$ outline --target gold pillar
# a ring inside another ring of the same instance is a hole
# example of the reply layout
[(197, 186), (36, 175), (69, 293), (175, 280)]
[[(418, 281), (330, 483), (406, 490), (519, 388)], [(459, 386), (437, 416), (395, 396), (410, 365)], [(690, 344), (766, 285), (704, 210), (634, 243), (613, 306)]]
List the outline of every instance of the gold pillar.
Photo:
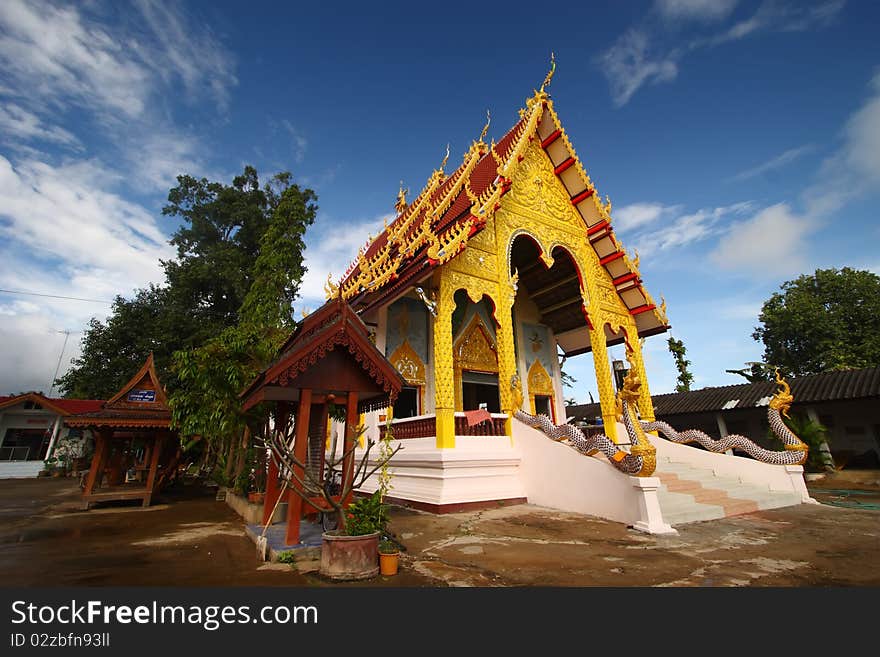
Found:
[(647, 378), (640, 341), (638, 337), (636, 327), (633, 325), (629, 332), (632, 337), (630, 341), (632, 346), (632, 360), (631, 364), (635, 369), (641, 385), (639, 391), (638, 407), (641, 419), (648, 422), (654, 422), (655, 420), (653, 405)]
[(434, 378), (436, 427), (436, 448), (455, 448), (454, 406), (455, 404), (454, 389), (453, 358), (451, 317), (455, 307), (453, 286), (445, 273), (441, 273), (440, 287), (437, 300), (436, 315), (434, 319), (433, 332)]
[(505, 422), (505, 435), (512, 436), (512, 421), (513, 413), (518, 410), (511, 385), (512, 379), (517, 372), (514, 338), (512, 309), (515, 295), (515, 288), (506, 279), (499, 284), (499, 291), (496, 297), (496, 318), (500, 325), (496, 332), (496, 345), (498, 361), (498, 374), (500, 405), (501, 411), (508, 416)]
[(616, 424), (617, 420), (615, 396), (607, 350), (606, 338), (602, 322), (597, 317), (593, 319), (597, 328), (590, 330), (590, 339), (604, 426), (604, 432), (612, 441), (617, 442)]

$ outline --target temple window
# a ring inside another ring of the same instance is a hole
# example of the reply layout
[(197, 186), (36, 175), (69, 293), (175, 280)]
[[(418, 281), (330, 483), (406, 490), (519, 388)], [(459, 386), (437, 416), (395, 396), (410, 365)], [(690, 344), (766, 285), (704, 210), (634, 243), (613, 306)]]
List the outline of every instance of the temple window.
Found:
[(393, 419), (414, 417), (420, 414), (420, 387), (412, 386), (404, 386), (401, 390), (393, 407)]

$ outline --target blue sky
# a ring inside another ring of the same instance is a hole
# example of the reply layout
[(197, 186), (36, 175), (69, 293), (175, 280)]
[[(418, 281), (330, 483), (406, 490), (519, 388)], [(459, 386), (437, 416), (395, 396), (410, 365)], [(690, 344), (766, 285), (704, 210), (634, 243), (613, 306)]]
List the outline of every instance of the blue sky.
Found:
[[(63, 3), (3, 0), (0, 11), (0, 289), (104, 300), (162, 279), (158, 260), (174, 253), (166, 241), (176, 226), (159, 212), (179, 172), (228, 181), (248, 163), (265, 177), (284, 169), (319, 193), (320, 215), (309, 235), (303, 307), (319, 306), (327, 273), (341, 274), (355, 252), (391, 212), (400, 181), (417, 191), (451, 144), (450, 170), (482, 128), (487, 108), (493, 113), (489, 137), (500, 138), (546, 72), (551, 50), (558, 67), (549, 91), (573, 144), (601, 194), (611, 196), (616, 233), (626, 248), (640, 250), (642, 279), (655, 299), (665, 296), (674, 337), (684, 339), (697, 387), (743, 382), (724, 371), (761, 358), (762, 346), (750, 338), (762, 302), (786, 280), (819, 267), (849, 266), (880, 271), (880, 227), (875, 210), (880, 188), (880, 7), (870, 2), (758, 0), (672, 0), (563, 6), (508, 3), (400, 3), (161, 3), (152, 1)], [(62, 373), (76, 351), (90, 316), (105, 317), (110, 305), (0, 292), (0, 393), (31, 389), (48, 390), (60, 356)], [(646, 340), (649, 381), (655, 394), (673, 390), (676, 373), (662, 335)], [(568, 394), (581, 402), (596, 392), (589, 355), (565, 364), (578, 383)]]

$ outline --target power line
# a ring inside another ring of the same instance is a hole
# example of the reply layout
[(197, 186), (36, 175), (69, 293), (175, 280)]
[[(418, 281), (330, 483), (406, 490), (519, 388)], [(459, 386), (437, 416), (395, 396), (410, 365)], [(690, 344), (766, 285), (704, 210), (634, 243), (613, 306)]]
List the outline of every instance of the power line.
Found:
[(113, 302), (105, 300), (101, 300), (75, 297), (32, 292), (26, 291), (20, 291), (0, 289), (0, 293), (14, 294), (61, 299), (68, 300), (74, 300), (112, 305)]

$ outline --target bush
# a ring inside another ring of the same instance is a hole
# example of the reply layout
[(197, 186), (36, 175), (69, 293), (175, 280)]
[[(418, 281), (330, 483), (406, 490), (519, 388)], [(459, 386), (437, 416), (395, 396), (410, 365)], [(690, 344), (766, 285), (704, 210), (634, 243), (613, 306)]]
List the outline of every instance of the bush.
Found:
[(346, 512), (346, 534), (352, 536), (371, 534), (377, 532), (384, 533), (388, 520), (386, 507), (382, 502), (380, 491), (376, 491), (371, 496), (362, 498), (352, 502)]

